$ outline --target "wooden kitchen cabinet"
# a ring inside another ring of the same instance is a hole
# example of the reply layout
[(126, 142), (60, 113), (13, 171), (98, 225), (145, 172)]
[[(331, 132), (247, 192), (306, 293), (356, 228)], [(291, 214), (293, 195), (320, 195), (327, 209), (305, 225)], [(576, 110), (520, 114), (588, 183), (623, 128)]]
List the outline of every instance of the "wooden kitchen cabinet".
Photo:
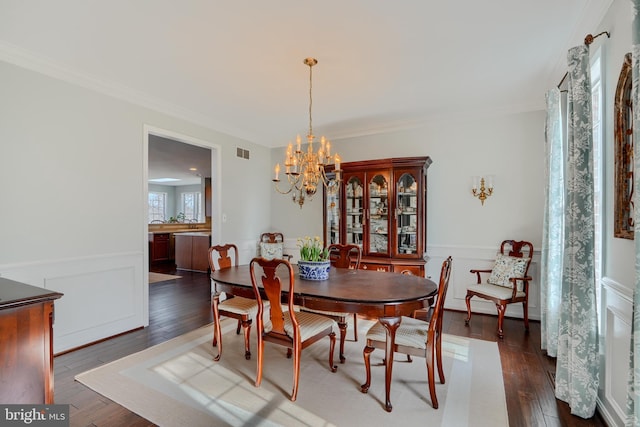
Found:
[[(409, 157), (342, 163), (342, 179), (337, 194), (324, 194), (324, 241), (328, 243), (357, 244), (363, 252), (360, 268), (369, 270), (401, 272), (408, 269), (412, 274), (424, 275), (426, 262), (427, 170), (432, 161), (429, 157)], [(331, 177), (333, 171), (329, 168)]]
[(25, 284), (0, 277), (0, 403), (5, 404), (54, 404), (53, 326), (54, 314), (54, 301), (64, 295), (54, 291)]
[(171, 259), (170, 233), (149, 233), (150, 249), (150, 261), (153, 262), (166, 261)]
[(177, 269), (196, 271), (203, 272), (208, 272), (209, 267), (208, 258), (208, 250), (210, 246), (211, 238), (210, 233), (196, 232), (174, 233), (175, 243), (175, 260)]

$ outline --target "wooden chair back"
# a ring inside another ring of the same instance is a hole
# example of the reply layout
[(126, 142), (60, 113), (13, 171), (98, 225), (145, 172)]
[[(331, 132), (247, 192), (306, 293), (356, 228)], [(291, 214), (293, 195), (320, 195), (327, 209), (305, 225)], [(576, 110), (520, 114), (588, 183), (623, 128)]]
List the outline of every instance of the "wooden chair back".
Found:
[[(295, 278), (292, 266), (287, 260), (275, 258), (270, 260), (261, 257), (252, 259), (250, 266), (251, 279), (256, 299), (258, 303), (258, 313), (256, 316), (259, 334), (264, 330), (263, 320), (264, 304), (263, 292), (270, 304), (270, 312), (268, 317), (271, 322), (271, 331), (267, 333), (273, 338), (282, 337), (283, 341), (289, 341), (294, 337), (289, 337), (285, 331), (284, 316), (283, 308), (281, 303), (282, 299), (282, 293), (288, 291), (287, 304), (294, 330), (299, 328), (295, 314), (294, 307), (294, 288)], [(288, 289), (283, 289), (282, 282), (276, 271), (280, 265), (284, 265), (283, 271), (288, 275), (289, 285)], [(256, 270), (261, 270), (260, 282), (260, 286), (256, 278)]]
[(528, 271), (532, 260), (534, 251), (532, 243), (526, 241), (504, 240), (501, 244), (500, 249), (500, 253), (503, 255), (521, 258), (526, 256), (528, 260), (524, 274), (526, 276), (528, 275)]
[(236, 245), (228, 243), (229, 244), (217, 245), (211, 246), (208, 251), (208, 258), (211, 271), (221, 270), (232, 266), (238, 266), (238, 249)]
[(330, 264), (337, 268), (341, 268), (358, 269), (361, 258), (361, 250), (359, 246), (351, 244), (331, 244), (328, 248)]
[(260, 241), (266, 243), (284, 243), (284, 237), (282, 233), (280, 232), (275, 232), (273, 233), (262, 233), (261, 236)]
[(445, 300), (448, 288), (451, 270), (452, 258), (450, 255), (443, 263), (441, 269), (436, 302), (429, 326), (429, 331), (432, 331), (441, 335)]

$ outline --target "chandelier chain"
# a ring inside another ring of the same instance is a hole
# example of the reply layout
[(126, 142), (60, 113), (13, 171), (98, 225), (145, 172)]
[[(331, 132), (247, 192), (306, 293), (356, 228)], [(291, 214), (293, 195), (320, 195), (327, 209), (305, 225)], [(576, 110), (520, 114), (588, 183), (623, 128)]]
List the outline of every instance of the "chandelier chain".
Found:
[(310, 63), (309, 66), (309, 132), (308, 134), (310, 138), (310, 140), (313, 135), (312, 126), (312, 102), (313, 104), (312, 97), (312, 75), (313, 63)]

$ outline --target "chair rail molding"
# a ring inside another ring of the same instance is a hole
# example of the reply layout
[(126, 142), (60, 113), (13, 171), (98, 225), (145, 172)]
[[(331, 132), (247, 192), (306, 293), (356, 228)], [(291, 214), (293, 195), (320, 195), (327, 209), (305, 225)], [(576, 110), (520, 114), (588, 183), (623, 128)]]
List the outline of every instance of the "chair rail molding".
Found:
[(25, 263), (0, 265), (0, 275), (7, 278), (47, 289), (55, 290), (64, 294), (55, 304), (54, 345), (54, 354), (82, 346), (114, 335), (148, 325), (148, 288), (147, 269), (144, 262), (144, 253), (140, 251), (96, 255), (53, 260), (45, 260)]

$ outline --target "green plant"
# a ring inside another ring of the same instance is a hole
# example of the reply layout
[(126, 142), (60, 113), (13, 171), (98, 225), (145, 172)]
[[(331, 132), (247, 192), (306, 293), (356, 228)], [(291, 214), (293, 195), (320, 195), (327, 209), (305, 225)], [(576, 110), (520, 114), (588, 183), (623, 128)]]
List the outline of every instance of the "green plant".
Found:
[(182, 212), (181, 212), (175, 217), (170, 217), (167, 222), (170, 223), (182, 223), (185, 221), (186, 217), (186, 215)]
[(313, 238), (306, 236), (303, 238), (298, 238), (298, 246), (300, 249), (300, 259), (303, 261), (324, 261), (328, 260), (329, 256), (328, 250), (325, 248), (323, 248), (323, 243), (319, 236), (316, 236)]

